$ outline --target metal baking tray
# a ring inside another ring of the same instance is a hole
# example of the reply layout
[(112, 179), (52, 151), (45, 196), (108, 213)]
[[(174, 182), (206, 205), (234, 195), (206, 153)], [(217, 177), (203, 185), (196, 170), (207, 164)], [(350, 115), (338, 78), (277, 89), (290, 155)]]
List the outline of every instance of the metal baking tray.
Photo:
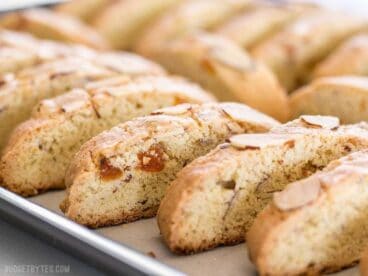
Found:
[[(200, 275), (233, 275), (257, 275), (256, 270), (249, 260), (247, 254), (245, 244), (233, 246), (221, 247), (205, 252), (193, 255), (185, 256), (174, 255), (166, 247), (161, 238), (155, 218), (141, 220), (136, 222), (93, 230), (88, 229), (75, 223), (64, 217), (58, 206), (65, 195), (65, 191), (51, 191), (41, 195), (25, 199), (0, 187), (0, 212), (1, 218), (18, 226), (32, 233), (49, 244), (61, 249), (104, 272), (114, 275)], [(359, 275), (357, 267), (334, 274), (341, 276)], [(28, 8), (21, 5), (2, 8), (0, 4), (0, 12)], [(329, 6), (334, 2), (346, 5), (347, 1), (334, 0), (328, 2)], [(363, 0), (349, 1), (349, 5), (354, 6), (354, 2), (363, 4)], [(42, 4), (51, 4), (58, 0), (42, 1)], [(363, 8), (368, 9), (366, 3)], [(328, 1), (320, 0), (326, 4)]]

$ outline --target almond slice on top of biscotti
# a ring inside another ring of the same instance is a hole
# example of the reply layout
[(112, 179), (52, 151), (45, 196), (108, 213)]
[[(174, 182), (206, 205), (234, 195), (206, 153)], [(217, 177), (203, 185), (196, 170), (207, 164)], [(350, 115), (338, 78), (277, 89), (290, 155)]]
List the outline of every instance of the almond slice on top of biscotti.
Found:
[(368, 150), (363, 150), (349, 155), (332, 162), (322, 171), (302, 180), (290, 184), (284, 191), (275, 193), (268, 206), (259, 214), (246, 236), (248, 250), (251, 259), (257, 267), (260, 275), (319, 275), (338, 271), (357, 263), (363, 250), (368, 244)]
[(205, 154), (233, 134), (240, 133), (264, 132), (280, 124), (270, 117), (241, 104), (233, 103), (210, 103), (199, 105), (184, 104), (155, 111), (149, 116), (138, 118), (120, 125), (95, 137), (82, 146), (81, 150), (77, 153), (67, 173), (67, 196), (61, 207), (68, 217), (79, 223), (93, 227), (105, 226), (154, 216), (168, 185), (175, 177), (176, 173), (195, 158)]
[(245, 134), (231, 137), (229, 143), (222, 144), (208, 154), (195, 160), (178, 173), (177, 178), (171, 183), (158, 211), (158, 225), (165, 241), (171, 250), (178, 253), (185, 253), (196, 252), (212, 248), (221, 245), (235, 244), (244, 241), (244, 236), (258, 214), (270, 200), (274, 192), (282, 190), (288, 183), (304, 178), (327, 165), (330, 161), (354, 151), (366, 148), (368, 144), (368, 125), (364, 123), (353, 125), (340, 126), (337, 118), (320, 116), (304, 116), (299, 119), (272, 129), (269, 133), (261, 134)]
[(116, 78), (88, 84), (86, 90), (76, 90), (54, 98), (42, 101), (35, 109), (32, 118), (19, 125), (12, 134), (6, 147), (0, 163), (0, 173), (2, 180), (1, 185), (15, 192), (25, 196), (34, 195), (42, 191), (54, 188), (63, 188), (65, 172), (73, 156), (84, 142), (102, 131), (110, 128), (117, 124), (131, 119), (138, 116), (146, 115), (156, 109), (183, 103), (200, 103), (214, 101), (213, 97), (197, 85), (178, 77), (152, 76), (136, 78), (132, 80), (126, 77)]
[(185, 76), (199, 83), (208, 90), (214, 93), (219, 100), (226, 101), (238, 101), (244, 103), (281, 121), (287, 120), (289, 115), (288, 99), (286, 94), (271, 71), (262, 64), (253, 59), (240, 47), (230, 40), (218, 35), (201, 32), (188, 35), (165, 45), (165, 50), (158, 61), (171, 72)]
[(291, 117), (296, 118), (304, 114), (332, 115), (340, 118), (341, 123), (355, 123), (368, 120), (368, 77), (358, 76), (340, 76), (336, 77), (327, 77), (318, 79), (292, 93), (290, 96), (290, 101)]

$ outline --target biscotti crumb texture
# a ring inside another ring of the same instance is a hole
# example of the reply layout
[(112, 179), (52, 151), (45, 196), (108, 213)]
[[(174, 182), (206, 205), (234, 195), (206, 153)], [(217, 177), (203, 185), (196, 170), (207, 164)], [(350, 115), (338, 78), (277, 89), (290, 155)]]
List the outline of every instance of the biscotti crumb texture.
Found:
[(197, 157), (206, 153), (234, 133), (255, 132), (263, 132), (279, 124), (275, 120), (244, 105), (233, 103), (215, 104), (191, 105), (186, 104), (154, 111), (153, 115), (136, 119), (118, 126), (95, 137), (84, 145), (75, 157), (67, 174), (68, 195), (62, 206), (64, 211), (68, 217), (80, 223), (93, 227), (108, 225), (131, 221), (141, 218), (154, 216), (169, 183), (174, 179), (177, 172), (188, 163)]
[(251, 260), (255, 263), (260, 275), (319, 275), (338, 271), (356, 264), (368, 241), (368, 215), (367, 211), (368, 203), (368, 150), (359, 151), (332, 162), (323, 170), (301, 181), (292, 183), (283, 191), (275, 194), (267, 207), (257, 218), (246, 237)]
[(336, 77), (329, 77), (317, 79), (291, 94), (290, 99), (291, 118), (296, 118), (303, 114), (320, 115), (330, 115), (338, 117), (343, 124), (354, 123), (368, 120), (368, 77), (358, 76), (340, 76)]
[(120, 123), (138, 116), (145, 115), (158, 108), (184, 103), (199, 103), (214, 101), (213, 97), (198, 86), (181, 78), (160, 76), (147, 76), (132, 80), (127, 77), (115, 78), (88, 85), (88, 90), (75, 90), (55, 98), (43, 101), (35, 110), (31, 119), (18, 126), (10, 138), (1, 160), (0, 167), (0, 173), (3, 180), (2, 186), (25, 196), (34, 195), (42, 191), (54, 188), (63, 188), (65, 172), (73, 155), (85, 141), (102, 131)]
[(246, 134), (230, 138), (229, 143), (220, 145), (208, 154), (195, 160), (178, 173), (177, 179), (172, 182), (160, 206), (158, 213), (158, 222), (160, 230), (166, 243), (173, 252), (182, 253), (196, 252), (212, 248), (222, 244), (228, 245), (243, 241), (245, 233), (252, 224), (256, 216), (272, 198), (273, 193), (281, 190), (289, 183), (306, 177), (325, 166), (331, 161), (352, 152), (367, 147), (368, 139), (367, 124), (339, 126), (337, 118), (318, 116), (304, 116), (299, 119), (272, 129), (269, 133), (261, 134)]

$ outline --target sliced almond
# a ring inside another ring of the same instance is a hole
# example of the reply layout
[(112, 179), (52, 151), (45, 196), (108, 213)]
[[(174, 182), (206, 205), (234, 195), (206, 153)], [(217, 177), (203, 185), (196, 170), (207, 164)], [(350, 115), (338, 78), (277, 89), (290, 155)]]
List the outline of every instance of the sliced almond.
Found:
[(283, 211), (288, 211), (299, 208), (307, 204), (312, 202), (318, 198), (320, 192), (321, 186), (319, 179), (315, 176), (314, 176), (291, 184), (287, 186), (285, 190), (281, 192), (276, 192), (273, 197), (273, 202), (277, 208)]
[(308, 125), (312, 127), (322, 128), (327, 129), (335, 129), (340, 126), (339, 119), (339, 118), (331, 116), (322, 116), (318, 115), (314, 116), (310, 115), (304, 115), (300, 117), (303, 122)]
[(46, 100), (42, 101), (40, 109), (40, 111), (45, 110), (53, 110), (60, 109), (64, 112), (69, 112), (80, 109), (90, 103), (90, 99), (89, 94), (82, 89), (75, 89), (71, 92), (60, 96), (52, 100)]
[(168, 115), (179, 115), (183, 114), (187, 112), (192, 108), (191, 104), (181, 104), (175, 106), (164, 108), (156, 110), (151, 113), (153, 115), (159, 115), (163, 114)]
[(278, 123), (278, 122), (260, 112), (257, 111), (243, 104), (233, 103), (223, 103), (222, 102), (221, 107), (226, 114), (235, 121), (240, 123), (259, 122), (269, 122), (273, 126)]
[(294, 141), (295, 137), (294, 136), (278, 134), (268, 133), (266, 134), (242, 134), (233, 136), (229, 138), (231, 145), (239, 149), (260, 149), (269, 146), (282, 145), (286, 145), (290, 147), (294, 147)]

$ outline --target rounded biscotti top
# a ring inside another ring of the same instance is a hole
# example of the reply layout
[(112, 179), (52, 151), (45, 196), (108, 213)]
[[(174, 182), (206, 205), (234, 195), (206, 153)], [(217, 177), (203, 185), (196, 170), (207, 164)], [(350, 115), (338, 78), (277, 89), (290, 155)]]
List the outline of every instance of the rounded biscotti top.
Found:
[(367, 149), (362, 151), (356, 152), (332, 162), (321, 172), (315, 174), (310, 177), (293, 183), (287, 186), (285, 190), (275, 193), (273, 197), (272, 205), (282, 212), (292, 211), (312, 203), (323, 193), (330, 189), (332, 185), (348, 185), (352, 178), (359, 177), (368, 176), (368, 153)]
[[(340, 270), (344, 267), (338, 267), (338, 262), (334, 262), (336, 266), (330, 266), (325, 267), (323, 258), (317, 258), (316, 263), (312, 266), (308, 266), (308, 263), (299, 265), (295, 265), (294, 261), (291, 262), (292, 266), (287, 266), (279, 270), (281, 266), (275, 265), (275, 255), (274, 250), (288, 250), (281, 244), (288, 244), (286, 240), (286, 236), (293, 235), (297, 224), (302, 229), (298, 235), (300, 239), (308, 239), (308, 243), (321, 243), (321, 237), (309, 236), (304, 221), (309, 229), (323, 225), (323, 224), (314, 223), (310, 216), (317, 213), (321, 214), (327, 223), (331, 223), (329, 214), (323, 210), (328, 208), (328, 205), (337, 207), (338, 200), (338, 196), (347, 191), (346, 189), (355, 189), (353, 184), (364, 185), (368, 176), (368, 150), (362, 150), (348, 155), (332, 162), (322, 171), (316, 173), (309, 177), (299, 181), (289, 184), (283, 191), (274, 193), (272, 200), (268, 206), (262, 211), (247, 234), (246, 238), (251, 260), (256, 264), (261, 274), (269, 274), (272, 270), (275, 275), (294, 274), (299, 274), (310, 271), (314, 272), (325, 269), (332, 271)], [(348, 225), (360, 217), (354, 216), (345, 221), (344, 225)], [(358, 200), (356, 205), (354, 205), (354, 209), (361, 211)], [(337, 238), (335, 233), (329, 232), (332, 228), (325, 227), (329, 234), (333, 235)], [(344, 229), (338, 228), (337, 233), (344, 235)], [(305, 251), (316, 250), (307, 247)], [(288, 246), (293, 246), (295, 239)], [(337, 208), (344, 208), (343, 204)], [(333, 247), (332, 250), (340, 250)], [(320, 232), (326, 229), (319, 229)], [(319, 250), (324, 250), (323, 246)], [(354, 260), (350, 258), (350, 263)], [(342, 261), (342, 266), (346, 265)], [(321, 233), (323, 236), (327, 233)], [(328, 248), (328, 244), (324, 245)], [(346, 213), (341, 215), (346, 216)], [(322, 218), (317, 221), (320, 222)]]
[[(85, 144), (84, 144), (75, 158), (71, 167), (71, 171), (67, 181), (71, 185), (75, 176), (84, 171), (92, 165), (85, 158), (87, 151), (94, 164), (103, 156), (107, 158), (127, 151), (132, 144), (137, 143), (153, 137), (158, 141), (160, 136), (166, 136), (165, 127), (169, 128), (172, 132), (175, 125), (178, 127), (178, 136), (183, 131), (190, 134), (192, 127), (208, 129), (212, 133), (219, 135), (230, 130), (238, 134), (240, 129), (245, 129), (251, 132), (266, 131), (271, 127), (279, 125), (277, 121), (244, 105), (235, 103), (205, 103), (200, 105), (196, 104), (183, 104), (154, 111), (152, 115), (138, 118), (119, 125), (93, 138)], [(206, 143), (202, 139), (198, 142)]]
[(330, 11), (322, 10), (317, 10), (302, 17), (285, 28), (280, 32), (260, 44), (252, 50), (253, 56), (268, 65), (276, 74), (284, 86), (289, 90), (294, 89), (300, 80), (305, 81), (310, 73), (310, 71), (315, 63), (322, 59), (344, 39), (362, 30), (367, 27), (367, 21), (361, 18)]
[(140, 53), (146, 56), (155, 56), (155, 51), (161, 51), (160, 47), (163, 43), (176, 38), (182, 35), (195, 30), (212, 28), (220, 23), (235, 13), (249, 6), (252, 1), (250, 0), (187, 0), (163, 14), (152, 26), (148, 28), (136, 45), (136, 50)]
[[(232, 18), (214, 30), (215, 32), (232, 40), (241, 46), (249, 49), (278, 31), (287, 24), (289, 23), (300, 15), (309, 11), (313, 10), (314, 6), (300, 3), (272, 3), (262, 2), (257, 4), (254, 8), (247, 10), (241, 14)], [(246, 27), (247, 32), (243, 32)]]
[(186, 75), (200, 83), (206, 88), (214, 93), (220, 100), (227, 101), (240, 101), (267, 114), (272, 116), (283, 122), (289, 115), (289, 109), (287, 97), (285, 92), (281, 87), (273, 73), (269, 71), (267, 67), (253, 59), (241, 48), (230, 40), (218, 35), (211, 34), (204, 32), (196, 32), (166, 44), (165, 49), (165, 59), (163, 63), (167, 66), (168, 70), (177, 73)]
[[(157, 18), (164, 12), (173, 6), (181, 2), (183, 0), (162, 0), (158, 1), (144, 0), (137, 1), (135, 0), (127, 0), (123, 1), (117, 1), (109, 5), (96, 16), (92, 22), (92, 24), (98, 31), (102, 35), (108, 40), (113, 48), (120, 49), (128, 49), (132, 47), (137, 39), (141, 36), (142, 32)], [(126, 20), (125, 15), (129, 15), (129, 20)]]
[(347, 75), (368, 75), (368, 34), (362, 34), (355, 36), (345, 42), (337, 49), (333, 52), (324, 60), (317, 65), (313, 73), (313, 77), (316, 78), (328, 76)]
[(71, 1), (59, 4), (54, 8), (55, 11), (66, 14), (76, 17), (80, 18), (81, 20), (89, 22), (107, 6), (109, 5), (111, 1), (109, 0), (80, 0), (76, 1)]
[(109, 48), (108, 43), (95, 31), (74, 17), (64, 14), (58, 13), (45, 9), (32, 9), (24, 11), (10, 14), (6, 16), (0, 21), (0, 25), (7, 28), (23, 31), (28, 31), (35, 35), (40, 37), (82, 44), (98, 49), (105, 50)]
[(107, 52), (96, 54), (93, 59), (90, 59), (97, 64), (119, 73), (133, 76), (138, 75), (162, 75), (166, 74), (165, 70), (158, 64), (153, 62), (138, 55), (132, 53), (124, 52)]
[(366, 107), (368, 104), (368, 78), (361, 76), (337, 76), (335, 77), (327, 77), (316, 79), (309, 84), (297, 90), (290, 95), (290, 114), (292, 118), (298, 117), (302, 114), (312, 114), (331, 115), (339, 117), (343, 123), (354, 123), (367, 120), (368, 116), (368, 112), (366, 112)]
[[(104, 107), (104, 102), (114, 99), (118, 100), (121, 97), (129, 98), (130, 95), (142, 94), (143, 99), (147, 93), (155, 93), (162, 96), (169, 95), (175, 97), (176, 104), (188, 102), (198, 103), (215, 101), (214, 97), (199, 86), (180, 77), (168, 76), (145, 76), (133, 78), (122, 76), (110, 78), (100, 81), (92, 82), (87, 85), (85, 89), (75, 89), (70, 92), (51, 99), (44, 100), (33, 110), (32, 118), (42, 118), (58, 116), (67, 117), (83, 112), (84, 108), (88, 108), (92, 105), (97, 112)], [(99, 117), (103, 116), (104, 112), (100, 112)]]

